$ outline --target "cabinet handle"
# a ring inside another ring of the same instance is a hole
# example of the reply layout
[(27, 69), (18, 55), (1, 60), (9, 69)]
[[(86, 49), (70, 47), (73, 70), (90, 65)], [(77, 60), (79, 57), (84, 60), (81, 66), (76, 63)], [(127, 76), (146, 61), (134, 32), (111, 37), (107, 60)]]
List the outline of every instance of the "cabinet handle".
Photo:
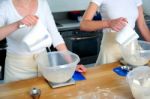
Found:
[(91, 36), (89, 37), (71, 37), (71, 40), (84, 40), (94, 38), (98, 37), (96, 36)]

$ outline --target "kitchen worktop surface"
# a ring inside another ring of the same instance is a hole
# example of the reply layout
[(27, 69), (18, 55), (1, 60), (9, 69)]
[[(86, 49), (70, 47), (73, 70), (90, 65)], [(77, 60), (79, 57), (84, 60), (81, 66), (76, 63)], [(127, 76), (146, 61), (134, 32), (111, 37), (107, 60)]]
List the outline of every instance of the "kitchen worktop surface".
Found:
[(83, 74), (86, 78), (86, 80), (79, 81), (74, 85), (67, 86), (54, 89), (52, 89), (44, 79), (43, 77), (39, 77), (31, 79), (19, 81), (11, 83), (5, 84), (0, 84), (0, 99), (32, 99), (29, 93), (30, 89), (34, 87), (42, 89), (41, 90), (41, 94), (40, 99), (71, 99), (91, 99), (91, 97), (96, 97), (97, 94), (99, 90), (110, 90), (115, 96), (119, 96), (120, 97), (116, 99), (133, 99), (132, 94), (128, 85), (124, 77), (119, 76), (115, 74), (112, 70), (115, 67), (119, 66), (120, 64), (119, 62), (115, 62), (115, 63), (98, 66), (94, 67), (88, 68), (87, 73)]

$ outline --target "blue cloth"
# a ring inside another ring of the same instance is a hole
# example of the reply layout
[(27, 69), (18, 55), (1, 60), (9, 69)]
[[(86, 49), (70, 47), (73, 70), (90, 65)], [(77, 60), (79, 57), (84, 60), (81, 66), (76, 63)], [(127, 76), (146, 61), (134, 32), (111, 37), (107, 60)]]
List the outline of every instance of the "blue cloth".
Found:
[(120, 66), (115, 68), (114, 67), (113, 71), (120, 76), (126, 76), (129, 71), (124, 69), (123, 70)]
[(76, 81), (85, 80), (86, 79), (83, 75), (82, 73), (75, 71), (73, 77), (72, 78)]

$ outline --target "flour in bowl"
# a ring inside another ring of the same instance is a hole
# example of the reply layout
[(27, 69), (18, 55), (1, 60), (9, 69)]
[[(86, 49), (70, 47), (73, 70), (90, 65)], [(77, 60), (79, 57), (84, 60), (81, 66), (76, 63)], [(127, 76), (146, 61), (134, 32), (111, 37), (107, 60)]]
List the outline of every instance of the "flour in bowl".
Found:
[(138, 83), (134, 83), (134, 82), (130, 85), (132, 93), (135, 99), (150, 99), (150, 90), (149, 92), (150, 88), (150, 79), (143, 81), (143, 83), (139, 85)]
[(141, 52), (142, 51), (144, 50), (138, 42), (139, 41), (135, 41), (126, 46), (121, 46), (122, 52), (123, 57), (125, 61), (126, 62), (131, 65), (135, 66), (139, 66), (146, 65), (148, 63), (149, 59), (144, 57)]
[(67, 81), (71, 79), (75, 70), (76, 67), (74, 66), (75, 67), (64, 68), (60, 69), (50, 70), (47, 68), (42, 68), (42, 71), (44, 78), (47, 78), (45, 79), (53, 83), (62, 83)]

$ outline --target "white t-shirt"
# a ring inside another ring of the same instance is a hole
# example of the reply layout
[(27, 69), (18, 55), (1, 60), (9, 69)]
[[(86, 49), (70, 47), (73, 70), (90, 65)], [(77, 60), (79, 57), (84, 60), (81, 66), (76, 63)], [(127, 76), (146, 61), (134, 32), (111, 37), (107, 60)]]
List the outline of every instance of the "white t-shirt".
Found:
[[(35, 14), (36, 15), (37, 15), (42, 22), (43, 24), (47, 29), (51, 35), (52, 39), (52, 42), (55, 48), (58, 44), (64, 43), (64, 41), (57, 29), (56, 25), (54, 21), (54, 19), (48, 5), (47, 0), (38, 0), (38, 8)], [(7, 36), (7, 42), (8, 46), (7, 51), (12, 53), (21, 54), (25, 54), (36, 53), (41, 51), (45, 49), (39, 49), (38, 51), (30, 52), (28, 50), (24, 45), (22, 41), (23, 37), (28, 33), (31, 31), (31, 27), (27, 27), (25, 28), (19, 29), (12, 33), (10, 34), (12, 35)], [(23, 18), (24, 17), (20, 15), (15, 8), (12, 2), (12, 0), (4, 0), (0, 5), (0, 26), (4, 26), (8, 24), (10, 24), (19, 20)]]
[(99, 6), (101, 8), (99, 9), (103, 20), (111, 19), (115, 19), (121, 17), (127, 18), (127, 20), (130, 26), (133, 28), (135, 27), (135, 22), (138, 16), (138, 11), (137, 7), (141, 5), (142, 5), (142, 1), (140, 0), (91, 0), (91, 2), (93, 2)]
[[(93, 2), (99, 6), (99, 10), (101, 14), (102, 18), (102, 20), (115, 19), (121, 17), (123, 17), (127, 19), (129, 25), (133, 28), (135, 27), (135, 25), (138, 15), (138, 6), (142, 5), (142, 1), (140, 0), (91, 0), (91, 2)], [(103, 38), (101, 42), (101, 48), (100, 53), (97, 60), (96, 65), (110, 63), (120, 60), (121, 56), (122, 57), (120, 48), (119, 48), (118, 44), (115, 39), (116, 39), (116, 34), (118, 34), (113, 31), (109, 31), (112, 29), (108, 28), (104, 28), (106, 29), (103, 29), (104, 35), (103, 33)]]

